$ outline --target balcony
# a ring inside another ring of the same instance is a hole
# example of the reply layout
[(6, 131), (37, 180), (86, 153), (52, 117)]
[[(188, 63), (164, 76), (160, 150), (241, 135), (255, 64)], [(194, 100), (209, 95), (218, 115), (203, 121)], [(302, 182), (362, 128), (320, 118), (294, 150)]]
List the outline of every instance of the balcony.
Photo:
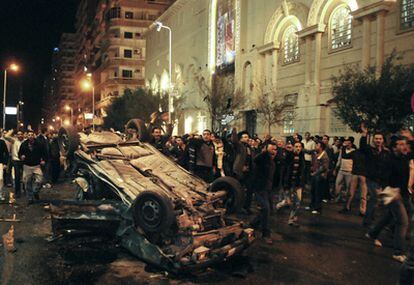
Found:
[(152, 20), (148, 20), (130, 19), (115, 18), (108, 20), (108, 26), (112, 27), (114, 26), (133, 27), (139, 27), (148, 28), (153, 22)]
[(127, 85), (144, 86), (145, 84), (145, 79), (135, 78), (107, 78), (107, 79), (102, 81), (99, 85), (100, 88), (117, 85)]
[(111, 57), (113, 58), (108, 58), (104, 60), (100, 66), (96, 66), (96, 71), (101, 71), (109, 67), (126, 66), (133, 67), (144, 66), (146, 61), (142, 58), (129, 58)]
[(134, 39), (129, 39), (113, 37), (110, 37), (102, 42), (102, 50), (108, 50), (106, 49), (112, 46), (127, 46), (133, 48), (145, 48), (145, 41), (142, 39), (132, 38)]

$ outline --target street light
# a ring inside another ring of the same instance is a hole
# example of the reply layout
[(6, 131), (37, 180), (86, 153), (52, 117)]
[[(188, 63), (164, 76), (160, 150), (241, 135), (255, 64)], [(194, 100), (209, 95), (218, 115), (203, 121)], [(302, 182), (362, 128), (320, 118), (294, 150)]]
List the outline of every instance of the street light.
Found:
[(95, 114), (95, 91), (94, 86), (91, 80), (91, 76), (92, 75), (88, 74), (88, 78), (83, 80), (82, 79), (81, 86), (85, 91), (92, 90), (92, 115), (93, 113), (92, 120), (92, 126), (93, 132), (95, 129), (95, 124), (94, 120)]
[(172, 31), (170, 27), (164, 25), (162, 22), (156, 21), (155, 23), (157, 32), (161, 32), (161, 29), (165, 29), (168, 30), (169, 34), (169, 84), (168, 101), (169, 121), (170, 125), (172, 121), (172, 99), (171, 95), (172, 89), (172, 43)]
[(70, 111), (70, 121), (72, 125), (73, 123), (73, 108), (68, 105), (65, 105), (65, 110)]
[(6, 105), (7, 87), (7, 71), (9, 70), (13, 72), (17, 72), (19, 70), (19, 66), (17, 64), (13, 63), (12, 64), (5, 68), (4, 71), (3, 98), (3, 124), (2, 126), (4, 131), (6, 124)]

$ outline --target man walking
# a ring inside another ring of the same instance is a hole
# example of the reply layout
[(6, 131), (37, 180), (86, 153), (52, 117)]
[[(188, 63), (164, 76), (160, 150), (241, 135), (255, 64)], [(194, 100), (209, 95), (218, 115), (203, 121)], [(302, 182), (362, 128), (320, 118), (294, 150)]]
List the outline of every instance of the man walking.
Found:
[(302, 152), (303, 147), (301, 142), (295, 142), (294, 145), (293, 151), (287, 153), (286, 162), (286, 174), (284, 178), (284, 190), (289, 191), (290, 201), (290, 213), (289, 217), (288, 224), (292, 226), (300, 226), (297, 222), (297, 214), (300, 207), (301, 202), (302, 198), (302, 190), (304, 186), (305, 182), (305, 163), (303, 151)]
[(275, 167), (274, 158), (276, 155), (276, 146), (273, 142), (269, 142), (266, 146), (263, 152), (258, 155), (254, 158), (254, 175), (253, 182), (256, 199), (260, 207), (260, 212), (254, 219), (251, 224), (254, 228), (260, 226), (262, 231), (262, 236), (265, 240), (266, 243), (271, 244), (273, 243), (270, 232), (269, 225), (268, 226), (269, 220), (270, 211), (269, 194), (272, 189)]
[(326, 145), (322, 142), (318, 141), (316, 144), (315, 150), (312, 156), (311, 173), (311, 204), (310, 209), (312, 210), (312, 214), (320, 214), (322, 209), (322, 204), (323, 194), (324, 188), (326, 184), (329, 167), (329, 158), (326, 152)]
[(48, 130), (46, 127), (42, 127), (41, 130), (40, 134), (38, 135), (36, 139), (40, 145), (44, 150), (44, 156), (45, 154), (44, 160), (44, 164), (40, 166), (42, 171), (43, 177), (43, 183), (44, 183), (43, 187), (46, 188), (51, 188), (51, 184), (50, 173), (50, 160), (49, 162), (50, 154), (50, 144), (48, 136)]
[(17, 132), (15, 137), (12, 136), (12, 131), (6, 135), (5, 134), (5, 139), (9, 141), (11, 144), (11, 151), (12, 167), (14, 171), (14, 193), (16, 198), (20, 198), (21, 194), (21, 181), (23, 169), (23, 165), (22, 162), (19, 157), (19, 150), (21, 145), (24, 140), (24, 135), (23, 131), (19, 130)]
[[(368, 130), (363, 123), (361, 126), (362, 136), (360, 140), (360, 150), (364, 153), (366, 161), (367, 181), (367, 185), (370, 197), (366, 207), (366, 211), (363, 223), (365, 225), (371, 224), (374, 218), (375, 210), (377, 203), (377, 196), (388, 183), (389, 175), (388, 168), (391, 156), (390, 152), (384, 145), (384, 135), (381, 133), (375, 133), (373, 137), (374, 139), (374, 146), (370, 146), (367, 141)], [(361, 198), (366, 200), (366, 194)]]
[(346, 197), (350, 189), (352, 177), (353, 157), (355, 150), (352, 146), (352, 144), (348, 137), (343, 141), (343, 147), (339, 150), (339, 154), (335, 172), (337, 173), (335, 184), (335, 192), (336, 200), (338, 201), (342, 198)]
[(311, 134), (308, 132), (305, 133), (305, 137), (302, 141), (304, 147), (303, 152), (304, 150), (305, 166), (305, 176), (306, 174), (305, 180), (306, 178), (305, 182), (308, 183), (310, 182), (310, 172), (312, 160), (312, 154), (315, 149), (315, 141), (311, 138)]
[[(9, 154), (7, 146), (4, 140), (2, 139), (0, 139), (0, 199), (2, 201), (6, 199), (4, 191), (4, 171), (7, 166), (7, 165), (9, 158)], [(0, 138), (3, 134), (3, 132), (0, 132)]]
[(194, 168), (193, 173), (208, 183), (211, 183), (214, 179), (214, 174), (216, 167), (217, 162), (214, 145), (211, 139), (211, 131), (206, 129), (202, 134), (202, 138), (195, 138), (189, 139), (189, 143), (188, 147), (193, 150), (190, 154), (190, 159), (189, 163), (194, 164)]
[(25, 188), (27, 192), (28, 200), (28, 204), (32, 204), (34, 199), (39, 200), (39, 191), (41, 186), (42, 180), (42, 171), (41, 166), (45, 165), (46, 154), (46, 150), (44, 148), (35, 137), (33, 130), (29, 130), (27, 133), (27, 139), (21, 145), (19, 152), (19, 157), (23, 164), (23, 180), (25, 184)]

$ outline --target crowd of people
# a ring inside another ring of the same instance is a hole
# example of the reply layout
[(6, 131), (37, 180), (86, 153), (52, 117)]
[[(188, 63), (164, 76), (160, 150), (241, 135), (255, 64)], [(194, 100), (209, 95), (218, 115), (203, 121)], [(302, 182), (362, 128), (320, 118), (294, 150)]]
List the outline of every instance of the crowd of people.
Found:
[[(180, 165), (208, 183), (219, 177), (230, 176), (238, 180), (245, 191), (245, 199), (242, 213), (250, 216), (251, 226), (259, 230), (266, 243), (272, 243), (269, 221), (270, 214), (288, 206), (290, 212), (286, 223), (293, 227), (300, 227), (299, 219), (302, 207), (313, 215), (321, 215), (324, 207), (330, 203), (343, 203), (340, 214), (350, 214), (354, 206), (361, 217), (361, 225), (366, 227), (366, 238), (370, 239), (376, 247), (382, 246), (379, 236), (386, 226), (393, 231), (394, 259), (404, 264), (408, 276), (412, 276), (414, 260), (414, 248), (407, 249), (406, 241), (408, 236), (409, 218), (413, 213), (412, 197), (414, 180), (414, 138), (410, 131), (404, 130), (386, 139), (385, 135), (378, 132), (370, 133), (363, 124), (358, 148), (353, 137), (335, 137), (331, 138), (327, 135), (312, 135), (307, 131), (303, 137), (297, 133), (283, 139), (267, 135), (262, 139), (245, 131), (230, 130), (224, 129), (220, 134), (205, 130), (200, 134), (188, 134), (181, 136), (171, 136), (172, 128), (165, 130), (151, 123), (149, 142), (161, 152), (170, 157)], [(37, 136), (33, 131), (2, 132), (0, 143), (0, 170), (0, 184), (9, 184), (13, 175), (14, 193), (17, 198), (21, 195), (23, 181), (29, 204), (39, 198), (39, 190), (43, 187), (49, 187), (59, 179), (61, 163), (57, 134), (44, 128)], [(4, 199), (3, 187), (0, 196)], [(360, 199), (355, 199), (358, 192)]]
[[(252, 217), (251, 225), (261, 230), (264, 240), (268, 243), (272, 243), (269, 227), (269, 214), (285, 207), (290, 207), (290, 213), (287, 223), (294, 227), (299, 227), (300, 208), (305, 201), (304, 209), (315, 215), (321, 215), (325, 204), (334, 203), (342, 203), (343, 207), (338, 213), (349, 214), (355, 205), (361, 218), (361, 223), (366, 229), (366, 238), (371, 239), (374, 245), (383, 246), (378, 238), (383, 229), (387, 227), (393, 230), (394, 259), (403, 263), (407, 258), (406, 242), (410, 217), (413, 211), (411, 196), (413, 191), (414, 173), (413, 153), (414, 149), (414, 138), (409, 130), (403, 130), (398, 134), (389, 137), (387, 142), (384, 134), (378, 132), (370, 134), (363, 124), (358, 148), (353, 137), (335, 137), (331, 138), (327, 135), (313, 136), (307, 131), (303, 138), (298, 132), (285, 139), (267, 136), (261, 140), (257, 135), (251, 136), (246, 131), (226, 130), (219, 134), (205, 129), (201, 135), (191, 134), (180, 136), (161, 135), (161, 129), (155, 126), (151, 130), (151, 142), (158, 150), (171, 157), (180, 165), (209, 183), (219, 176), (231, 176), (237, 179), (245, 190), (246, 196), (243, 213), (253, 215), (252, 207), (257, 205), (259, 215)], [(359, 203), (355, 197), (359, 192)], [(304, 200), (304, 195), (310, 198)], [(379, 206), (382, 210), (377, 213)], [(256, 204), (252, 204), (255, 198)]]

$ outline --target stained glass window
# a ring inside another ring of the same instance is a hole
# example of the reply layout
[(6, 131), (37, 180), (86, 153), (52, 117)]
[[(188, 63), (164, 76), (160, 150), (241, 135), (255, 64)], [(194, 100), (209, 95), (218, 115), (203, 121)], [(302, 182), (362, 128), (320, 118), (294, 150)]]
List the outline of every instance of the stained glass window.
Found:
[(294, 62), (299, 60), (299, 41), (297, 33), (297, 28), (293, 25), (286, 29), (283, 40), (284, 50), (284, 63), (287, 64)]
[(401, 30), (402, 29), (406, 29), (413, 28), (414, 26), (414, 0), (402, 0), (401, 3), (400, 25)]
[(350, 9), (346, 6), (341, 6), (336, 8), (332, 14), (330, 26), (331, 49), (337, 49), (351, 45), (352, 27), (352, 17), (350, 13)]

